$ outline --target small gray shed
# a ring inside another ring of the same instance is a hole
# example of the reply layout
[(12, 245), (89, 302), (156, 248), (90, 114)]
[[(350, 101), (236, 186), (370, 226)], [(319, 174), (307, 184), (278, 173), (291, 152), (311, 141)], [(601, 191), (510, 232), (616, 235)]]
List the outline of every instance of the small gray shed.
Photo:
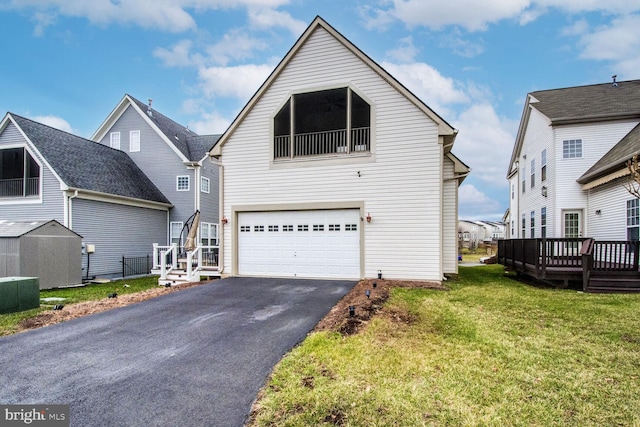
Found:
[(38, 277), (40, 290), (82, 283), (82, 237), (73, 231), (54, 220), (40, 221), (11, 221), (1, 220), (0, 225), (0, 277), (16, 276), (33, 277)]

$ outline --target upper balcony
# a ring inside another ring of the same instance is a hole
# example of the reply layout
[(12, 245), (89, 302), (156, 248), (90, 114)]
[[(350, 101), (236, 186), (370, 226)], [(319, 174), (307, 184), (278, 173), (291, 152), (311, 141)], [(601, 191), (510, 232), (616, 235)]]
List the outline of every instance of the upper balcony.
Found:
[(322, 156), (345, 156), (368, 153), (371, 149), (371, 106), (350, 87), (339, 88), (292, 95), (274, 118), (273, 160), (281, 160)]
[(21, 147), (0, 150), (0, 199), (8, 199), (38, 197), (40, 194), (40, 167), (37, 163), (25, 148)]

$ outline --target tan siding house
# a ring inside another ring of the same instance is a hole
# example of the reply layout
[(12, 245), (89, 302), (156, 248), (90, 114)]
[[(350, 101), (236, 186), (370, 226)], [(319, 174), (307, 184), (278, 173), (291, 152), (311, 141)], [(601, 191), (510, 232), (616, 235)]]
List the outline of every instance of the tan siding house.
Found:
[(209, 153), (221, 165), (222, 275), (265, 275), (278, 277), (331, 278), (357, 279), (381, 275), (386, 278), (440, 281), (446, 273), (457, 273), (457, 190), (469, 169), (450, 152), (457, 131), (322, 19), (317, 17)]

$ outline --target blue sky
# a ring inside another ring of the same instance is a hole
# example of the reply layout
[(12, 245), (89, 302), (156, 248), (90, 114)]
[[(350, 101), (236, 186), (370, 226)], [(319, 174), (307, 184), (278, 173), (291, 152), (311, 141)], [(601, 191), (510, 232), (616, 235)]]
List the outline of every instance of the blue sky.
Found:
[(13, 112), (88, 138), (127, 92), (142, 101), (152, 98), (154, 108), (199, 133), (222, 133), (317, 14), (323, 18), (421, 98), (428, 105), (460, 131), (453, 152), (473, 169), (460, 188), (460, 219), (500, 220), (509, 204), (506, 171), (526, 94), (536, 90), (608, 82), (615, 73), (620, 81), (640, 78), (640, 0), (446, 0), (311, 1), (297, 0), (0, 0), (0, 47), (3, 57), (0, 67), (0, 113)]

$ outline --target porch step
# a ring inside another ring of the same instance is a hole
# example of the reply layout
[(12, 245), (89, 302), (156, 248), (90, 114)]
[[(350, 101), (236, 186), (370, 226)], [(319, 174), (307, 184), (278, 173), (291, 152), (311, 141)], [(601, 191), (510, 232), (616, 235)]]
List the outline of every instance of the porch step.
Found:
[(602, 277), (603, 278), (591, 278), (586, 292), (603, 293), (611, 293), (615, 292), (622, 293), (640, 293), (640, 279), (635, 278), (611, 277), (606, 278)]
[[(187, 275), (185, 270), (176, 269), (172, 270), (169, 274), (167, 274), (165, 279), (158, 279), (159, 286), (177, 286), (186, 283), (197, 282), (201, 276), (214, 277), (222, 277), (217, 266), (215, 269), (211, 268), (204, 270), (198, 270), (196, 276), (197, 280), (188, 280)], [(154, 274), (161, 274), (158, 272)]]

